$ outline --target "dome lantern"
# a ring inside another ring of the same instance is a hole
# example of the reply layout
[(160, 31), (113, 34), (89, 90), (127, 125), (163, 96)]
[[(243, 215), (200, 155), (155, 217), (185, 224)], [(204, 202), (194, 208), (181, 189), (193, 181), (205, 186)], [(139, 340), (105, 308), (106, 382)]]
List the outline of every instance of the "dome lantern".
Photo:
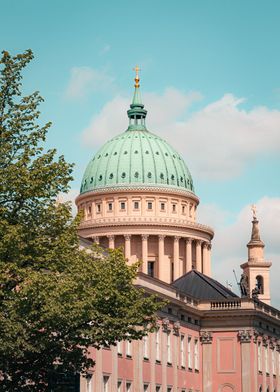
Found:
[(136, 73), (135, 79), (135, 86), (134, 84), (135, 89), (133, 99), (130, 108), (127, 112), (129, 119), (129, 124), (128, 131), (133, 130), (141, 130), (146, 131), (145, 120), (147, 112), (144, 108), (144, 106), (141, 99), (140, 86), (139, 81), (140, 83), (139, 72), (140, 69), (137, 65), (134, 69)]

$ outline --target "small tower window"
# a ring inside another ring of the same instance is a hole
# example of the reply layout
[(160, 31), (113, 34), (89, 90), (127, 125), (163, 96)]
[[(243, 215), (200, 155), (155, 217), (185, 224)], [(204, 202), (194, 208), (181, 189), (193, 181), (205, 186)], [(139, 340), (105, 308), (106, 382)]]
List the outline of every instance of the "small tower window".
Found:
[(150, 172), (148, 172), (147, 177), (150, 178), (152, 177), (152, 173)]
[(263, 277), (259, 275), (257, 276), (256, 277), (256, 289), (258, 289), (258, 293), (261, 294), (265, 293), (264, 292), (263, 281)]
[(164, 174), (162, 172), (160, 175), (161, 180), (162, 179), (164, 179)]
[(172, 212), (176, 212), (176, 204), (172, 204)]
[(126, 206), (125, 202), (121, 202), (120, 205), (121, 210), (125, 210)]
[(129, 152), (126, 151), (124, 151), (124, 155), (125, 155)]
[(153, 203), (152, 202), (148, 202), (147, 205), (148, 210), (152, 210), (153, 206)]
[(182, 214), (185, 214), (185, 206), (183, 204), (182, 209)]
[(139, 172), (135, 172), (134, 176), (136, 177), (134, 178), (138, 178), (139, 176)]
[(110, 173), (109, 178), (112, 179), (113, 179), (113, 173)]
[(123, 178), (125, 178), (126, 177), (126, 173), (124, 171), (121, 176)]
[(103, 175), (99, 175), (99, 181), (101, 181), (103, 177), (101, 176)]
[(113, 210), (113, 204), (112, 203), (108, 203), (108, 210), (111, 211)]
[(97, 204), (96, 207), (97, 213), (100, 213), (101, 211), (101, 204)]
[(161, 203), (161, 211), (164, 211), (165, 209), (165, 203)]
[(136, 201), (134, 203), (134, 209), (138, 210), (139, 208), (139, 203), (140, 202)]

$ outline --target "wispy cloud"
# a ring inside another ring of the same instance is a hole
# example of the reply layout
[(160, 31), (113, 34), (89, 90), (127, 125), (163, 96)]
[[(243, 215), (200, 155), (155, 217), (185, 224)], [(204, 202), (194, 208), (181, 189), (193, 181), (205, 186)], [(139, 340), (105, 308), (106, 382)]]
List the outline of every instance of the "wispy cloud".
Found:
[(106, 70), (100, 70), (85, 66), (79, 67), (72, 67), (70, 74), (70, 78), (65, 94), (66, 98), (71, 99), (78, 99), (85, 98), (89, 94), (93, 92), (97, 92), (104, 91), (111, 89), (114, 82), (114, 78), (108, 74)]
[(100, 51), (100, 55), (105, 55), (107, 53), (111, 50), (111, 46), (109, 44), (105, 44), (107, 45), (104, 45)]
[[(186, 158), (186, 163), (191, 162), (193, 175), (200, 178), (215, 179), (223, 179), (238, 176), (251, 160), (262, 154), (273, 153), (280, 153), (280, 110), (271, 110), (266, 107), (256, 107), (250, 110), (242, 109), (243, 98), (238, 98), (231, 94), (226, 94), (218, 100), (206, 105), (197, 111), (189, 111), (195, 101), (203, 99), (198, 92), (186, 94), (175, 89), (169, 88), (161, 95), (153, 93), (144, 95), (143, 100), (148, 111), (148, 116), (147, 120), (148, 128), (167, 140)], [(126, 129), (127, 125), (126, 111), (130, 103), (128, 98), (119, 96), (104, 105), (100, 113), (93, 117), (88, 127), (83, 131), (83, 138), (87, 145), (97, 147), (110, 138)]]

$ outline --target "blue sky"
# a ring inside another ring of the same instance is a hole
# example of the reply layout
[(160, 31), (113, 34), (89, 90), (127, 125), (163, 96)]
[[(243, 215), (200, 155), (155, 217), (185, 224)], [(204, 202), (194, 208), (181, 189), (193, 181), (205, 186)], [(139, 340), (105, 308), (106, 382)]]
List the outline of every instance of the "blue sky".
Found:
[[(232, 281), (231, 266), (242, 261), (240, 257), (246, 257), (246, 244), (250, 229), (250, 203), (258, 203), (268, 254), (273, 257), (274, 264), (280, 264), (278, 240), (271, 240), (271, 232), (279, 231), (280, 205), (280, 53), (279, 49), (280, 27), (280, 1), (230, 0), (133, 1), (75, 1), (1, 0), (0, 48), (16, 53), (31, 47), (36, 58), (25, 72), (24, 88), (27, 93), (38, 89), (46, 100), (42, 108), (42, 121), (53, 121), (53, 126), (49, 133), (48, 146), (54, 146), (70, 161), (76, 163), (73, 191), (77, 190), (87, 162), (107, 138), (126, 130), (126, 109), (133, 92), (133, 67), (138, 63), (141, 68), (141, 90), (148, 113), (147, 124), (157, 133), (171, 142), (183, 155), (193, 175), (197, 194), (201, 199), (201, 221), (216, 227), (216, 248), (221, 247), (222, 251), (212, 251), (218, 277), (221, 263), (225, 266), (219, 277)], [(226, 234), (238, 239), (238, 244), (225, 241)], [(240, 230), (245, 225), (246, 231)]]

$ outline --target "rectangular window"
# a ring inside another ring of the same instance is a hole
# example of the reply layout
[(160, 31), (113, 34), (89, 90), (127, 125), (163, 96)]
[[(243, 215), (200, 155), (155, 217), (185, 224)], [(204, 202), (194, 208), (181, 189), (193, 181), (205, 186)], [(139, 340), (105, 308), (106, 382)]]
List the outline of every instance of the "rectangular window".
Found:
[(187, 346), (188, 352), (188, 368), (191, 369), (192, 369), (192, 359), (191, 344), (192, 338), (190, 337), (188, 337), (188, 348)]
[(167, 387), (167, 392), (172, 392), (172, 387)]
[(164, 211), (165, 209), (165, 203), (161, 203), (161, 208), (160, 206), (161, 211)]
[(161, 392), (161, 386), (157, 385), (156, 388), (156, 392)]
[(161, 360), (160, 351), (160, 330), (159, 328), (156, 332), (155, 336), (156, 352), (156, 361), (160, 361)]
[(176, 212), (176, 204), (172, 204), (172, 212)]
[(113, 204), (112, 203), (108, 203), (108, 210), (111, 211), (113, 210)]
[(120, 380), (118, 380), (117, 387), (117, 392), (122, 392), (122, 381)]
[(97, 204), (96, 207), (97, 214), (98, 213), (102, 212), (101, 211), (101, 204)]
[(121, 202), (120, 204), (120, 208), (121, 210), (125, 210), (126, 206), (126, 203), (125, 202)]
[(181, 367), (185, 368), (185, 337), (186, 336), (182, 335), (180, 337), (180, 361)]
[(144, 392), (148, 392), (149, 390), (149, 384), (144, 384), (143, 392), (144, 390)]
[(103, 376), (103, 392), (109, 392), (109, 376)]
[(167, 333), (167, 361), (170, 365), (172, 363), (172, 359), (171, 344), (171, 335), (170, 331), (168, 332)]
[(91, 210), (92, 212), (91, 207), (92, 206), (89, 206), (88, 209), (88, 214), (91, 215)]
[(182, 214), (185, 214), (185, 206), (183, 204), (182, 209)]
[(130, 382), (126, 382), (126, 392), (132, 392), (132, 383)]
[(126, 342), (126, 355), (127, 357), (131, 357), (132, 355), (132, 342), (128, 340)]
[(148, 275), (152, 277), (154, 277), (154, 271), (155, 273), (154, 268), (154, 264), (156, 264), (152, 261), (148, 261)]
[(258, 356), (258, 371), (261, 372), (262, 370), (262, 347), (261, 342), (258, 342), (257, 352)]
[(272, 358), (272, 369), (273, 375), (276, 375), (276, 351), (274, 347), (271, 352)]
[(194, 342), (194, 366), (195, 370), (199, 370), (199, 344), (198, 339), (195, 339)]
[(265, 346), (265, 370), (268, 375), (269, 373), (269, 369), (268, 354), (268, 346)]
[(139, 208), (139, 203), (140, 202), (136, 201), (134, 203), (134, 209), (138, 210)]
[(149, 340), (148, 336), (144, 336), (143, 339), (143, 355), (144, 359), (148, 359), (149, 357)]
[(117, 352), (120, 357), (122, 354), (122, 343), (123, 342), (119, 341), (117, 343)]
[(148, 202), (147, 205), (148, 210), (152, 210), (153, 206), (153, 203), (152, 202)]

